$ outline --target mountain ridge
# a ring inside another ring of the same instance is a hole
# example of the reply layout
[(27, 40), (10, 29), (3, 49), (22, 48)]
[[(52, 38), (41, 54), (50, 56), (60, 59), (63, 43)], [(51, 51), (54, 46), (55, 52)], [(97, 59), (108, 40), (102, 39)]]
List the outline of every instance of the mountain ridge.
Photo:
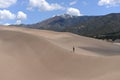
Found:
[[(29, 25), (19, 25), (17, 26), (23, 27), (27, 27), (37, 29), (50, 30), (64, 32), (70, 32), (85, 36), (92, 37), (101, 38), (101, 35), (109, 36), (107, 34), (111, 33), (115, 33), (120, 31), (120, 13), (110, 13), (110, 14), (98, 16), (74, 16), (66, 14), (60, 15), (58, 17), (58, 15), (48, 19), (44, 20), (44, 21)], [(112, 34), (112, 37), (114, 37), (114, 34)], [(118, 39), (118, 36), (117, 37)]]

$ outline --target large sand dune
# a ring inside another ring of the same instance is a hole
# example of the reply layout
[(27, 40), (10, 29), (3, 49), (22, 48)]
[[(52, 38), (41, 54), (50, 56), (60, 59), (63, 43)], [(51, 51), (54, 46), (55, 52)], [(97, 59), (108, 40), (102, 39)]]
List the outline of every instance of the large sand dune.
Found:
[[(50, 31), (21, 28), (11, 27), (0, 27), (0, 80), (120, 80), (120, 46), (112, 43), (104, 42), (106, 41), (97, 40), (80, 36), (70, 33), (63, 33)], [(72, 52), (72, 48), (74, 45), (76, 49), (75, 53)]]

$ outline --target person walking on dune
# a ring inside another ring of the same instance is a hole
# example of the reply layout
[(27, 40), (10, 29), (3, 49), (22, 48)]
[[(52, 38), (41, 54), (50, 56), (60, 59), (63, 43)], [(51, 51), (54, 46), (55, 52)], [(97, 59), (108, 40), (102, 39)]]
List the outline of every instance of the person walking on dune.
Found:
[(75, 47), (73, 45), (73, 52), (75, 52)]

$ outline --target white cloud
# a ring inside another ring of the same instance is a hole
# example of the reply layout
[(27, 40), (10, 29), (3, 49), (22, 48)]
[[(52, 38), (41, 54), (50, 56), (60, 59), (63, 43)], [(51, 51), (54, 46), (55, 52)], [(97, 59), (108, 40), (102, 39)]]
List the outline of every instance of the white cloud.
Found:
[(37, 8), (41, 11), (49, 11), (62, 9), (64, 8), (60, 5), (56, 3), (52, 3), (52, 4), (49, 3), (45, 0), (29, 0), (29, 5), (31, 6), (27, 9)]
[(100, 0), (98, 3), (99, 6), (108, 6), (106, 7), (118, 6), (120, 4), (120, 0)]
[(68, 4), (70, 5), (74, 5), (78, 2), (77, 1), (73, 1)]
[(82, 15), (79, 10), (80, 9), (72, 8), (68, 8), (66, 13), (72, 15), (77, 16), (81, 16)]
[(11, 6), (11, 5), (16, 3), (18, 1), (16, 0), (0, 0), (0, 8), (7, 8)]
[[(5, 10), (0, 10), (0, 19), (1, 23), (0, 21), (1, 24), (3, 20), (16, 20), (16, 24), (21, 24), (22, 20), (28, 19), (27, 18), (27, 14), (23, 13), (25, 12), (20, 11), (16, 14), (13, 13), (8, 10), (4, 9)], [(5, 24), (3, 25), (7, 25), (9, 24)]]
[(21, 20), (26, 19), (27, 19), (27, 14), (23, 13), (25, 12), (19, 11), (17, 15), (17, 19)]
[(0, 10), (0, 20), (6, 20), (11, 19), (15, 19), (16, 16), (14, 16), (16, 15), (12, 13), (8, 10)]
[(17, 20), (16, 23), (18, 25), (22, 23), (22, 21), (21, 20)]
[(2, 25), (8, 26), (11, 24), (8, 23), (6, 23)]
[(25, 12), (19, 11), (17, 14), (17, 19), (16, 24), (21, 24), (23, 22), (21, 21), (27, 19), (27, 14), (23, 13)]

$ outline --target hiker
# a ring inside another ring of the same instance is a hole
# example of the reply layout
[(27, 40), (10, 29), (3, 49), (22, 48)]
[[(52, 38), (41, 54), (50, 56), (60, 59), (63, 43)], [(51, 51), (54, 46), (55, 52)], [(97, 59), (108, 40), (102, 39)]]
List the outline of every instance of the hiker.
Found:
[(73, 52), (75, 52), (75, 47), (73, 45)]

